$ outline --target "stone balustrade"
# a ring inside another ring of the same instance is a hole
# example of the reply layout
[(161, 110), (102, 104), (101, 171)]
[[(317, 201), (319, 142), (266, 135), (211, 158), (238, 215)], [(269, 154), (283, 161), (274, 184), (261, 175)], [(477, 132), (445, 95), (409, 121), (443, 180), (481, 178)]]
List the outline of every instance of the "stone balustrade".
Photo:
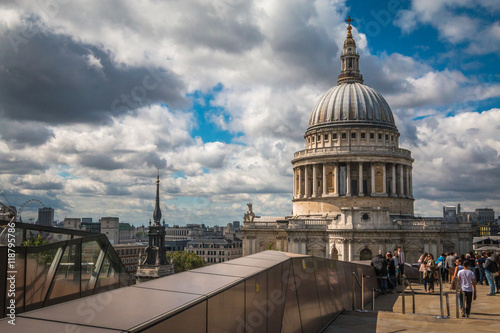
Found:
[(360, 154), (377, 154), (390, 155), (398, 157), (411, 158), (411, 151), (405, 149), (392, 147), (376, 146), (335, 146), (333, 147), (328, 147), (308, 149), (299, 151), (293, 154), (295, 159), (303, 157), (320, 156), (336, 154), (342, 155), (343, 154), (347, 155)]

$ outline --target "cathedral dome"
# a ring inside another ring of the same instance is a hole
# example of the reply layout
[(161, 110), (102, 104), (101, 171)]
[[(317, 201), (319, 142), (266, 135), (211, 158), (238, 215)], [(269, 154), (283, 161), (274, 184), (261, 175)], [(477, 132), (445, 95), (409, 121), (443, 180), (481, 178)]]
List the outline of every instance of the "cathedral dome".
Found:
[(309, 122), (308, 130), (312, 129), (335, 126), (355, 125), (383, 127), (396, 129), (393, 114), (388, 104), (381, 94), (370, 87), (365, 85), (360, 82), (346, 82), (333, 87), (324, 94), (318, 101), (313, 109)]

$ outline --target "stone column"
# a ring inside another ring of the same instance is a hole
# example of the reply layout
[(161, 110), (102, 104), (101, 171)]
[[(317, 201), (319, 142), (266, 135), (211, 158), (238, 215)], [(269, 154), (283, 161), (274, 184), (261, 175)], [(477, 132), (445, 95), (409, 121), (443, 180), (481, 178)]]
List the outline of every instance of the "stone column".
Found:
[(327, 166), (325, 162), (323, 165), (323, 196), (325, 196), (328, 194), (327, 181), (327, 177), (326, 168)]
[(358, 189), (359, 196), (364, 196), (363, 189), (363, 162), (359, 162), (359, 181), (358, 185), (359, 191)]
[(370, 163), (371, 171), (371, 195), (373, 196), (375, 193), (375, 168), (373, 163)]
[(348, 260), (349, 262), (353, 261), (353, 244), (352, 240), (348, 240), (348, 249), (349, 253), (348, 256)]
[(413, 198), (413, 191), (412, 174), (412, 167), (408, 167), (409, 179), (409, 194), (410, 198)]
[(384, 163), (382, 164), (383, 168), (382, 170), (383, 172), (383, 195), (387, 195), (387, 179), (386, 164)]
[(410, 190), (410, 167), (408, 166), (406, 166), (406, 194), (409, 199), (411, 197)]
[(314, 164), (312, 166), (313, 171), (312, 174), (313, 175), (312, 180), (312, 197), (317, 197), (317, 166), (318, 165)]
[(299, 167), (297, 168), (298, 174), (298, 198), (301, 198), (302, 196), (302, 176), (301, 167)]
[(404, 167), (401, 163), (400, 165), (400, 197), (405, 197), (404, 188)]
[(392, 164), (392, 174), (391, 189), (392, 197), (397, 196), (396, 189), (396, 163)]
[(347, 172), (346, 181), (346, 195), (347, 197), (351, 196), (351, 177), (350, 162), (347, 162), (346, 165), (346, 174)]
[(296, 198), (297, 194), (297, 168), (294, 168), (293, 171), (293, 198)]
[(338, 196), (339, 195), (338, 186), (338, 169), (339, 171), (338, 165), (339, 164), (335, 163), (334, 168), (334, 196)]
[(309, 185), (308, 168), (310, 168), (306, 165), (307, 166), (304, 166), (305, 171), (304, 173), (305, 179), (304, 184), (305, 182), (305, 190), (304, 197), (307, 198), (309, 197)]

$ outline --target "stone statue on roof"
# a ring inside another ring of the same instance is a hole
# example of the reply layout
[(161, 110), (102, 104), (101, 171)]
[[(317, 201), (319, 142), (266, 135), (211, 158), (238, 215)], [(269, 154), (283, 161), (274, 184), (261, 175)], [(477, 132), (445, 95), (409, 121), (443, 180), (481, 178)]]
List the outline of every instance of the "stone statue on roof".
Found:
[(248, 206), (248, 210), (244, 215), (244, 222), (253, 222), (254, 218), (255, 218), (255, 214), (253, 212), (253, 207), (252, 203), (248, 203), (247, 206)]

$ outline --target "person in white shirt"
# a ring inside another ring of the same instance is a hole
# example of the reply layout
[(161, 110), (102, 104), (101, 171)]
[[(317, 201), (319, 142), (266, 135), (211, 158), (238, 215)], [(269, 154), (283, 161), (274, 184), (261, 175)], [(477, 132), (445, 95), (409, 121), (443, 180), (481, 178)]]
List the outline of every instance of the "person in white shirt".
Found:
[[(457, 273), (457, 276), (459, 281), (460, 287), (459, 291), (461, 294), (459, 298), (459, 305), (461, 309), (462, 313), (462, 317), (470, 317), (472, 300), (476, 298), (476, 287), (475, 274), (469, 269), (470, 263), (468, 260), (463, 263), (464, 268)], [(465, 309), (464, 306), (464, 300), (465, 302)]]
[(398, 247), (398, 253), (399, 271), (401, 277), (404, 273), (404, 271), (405, 257), (401, 247)]

